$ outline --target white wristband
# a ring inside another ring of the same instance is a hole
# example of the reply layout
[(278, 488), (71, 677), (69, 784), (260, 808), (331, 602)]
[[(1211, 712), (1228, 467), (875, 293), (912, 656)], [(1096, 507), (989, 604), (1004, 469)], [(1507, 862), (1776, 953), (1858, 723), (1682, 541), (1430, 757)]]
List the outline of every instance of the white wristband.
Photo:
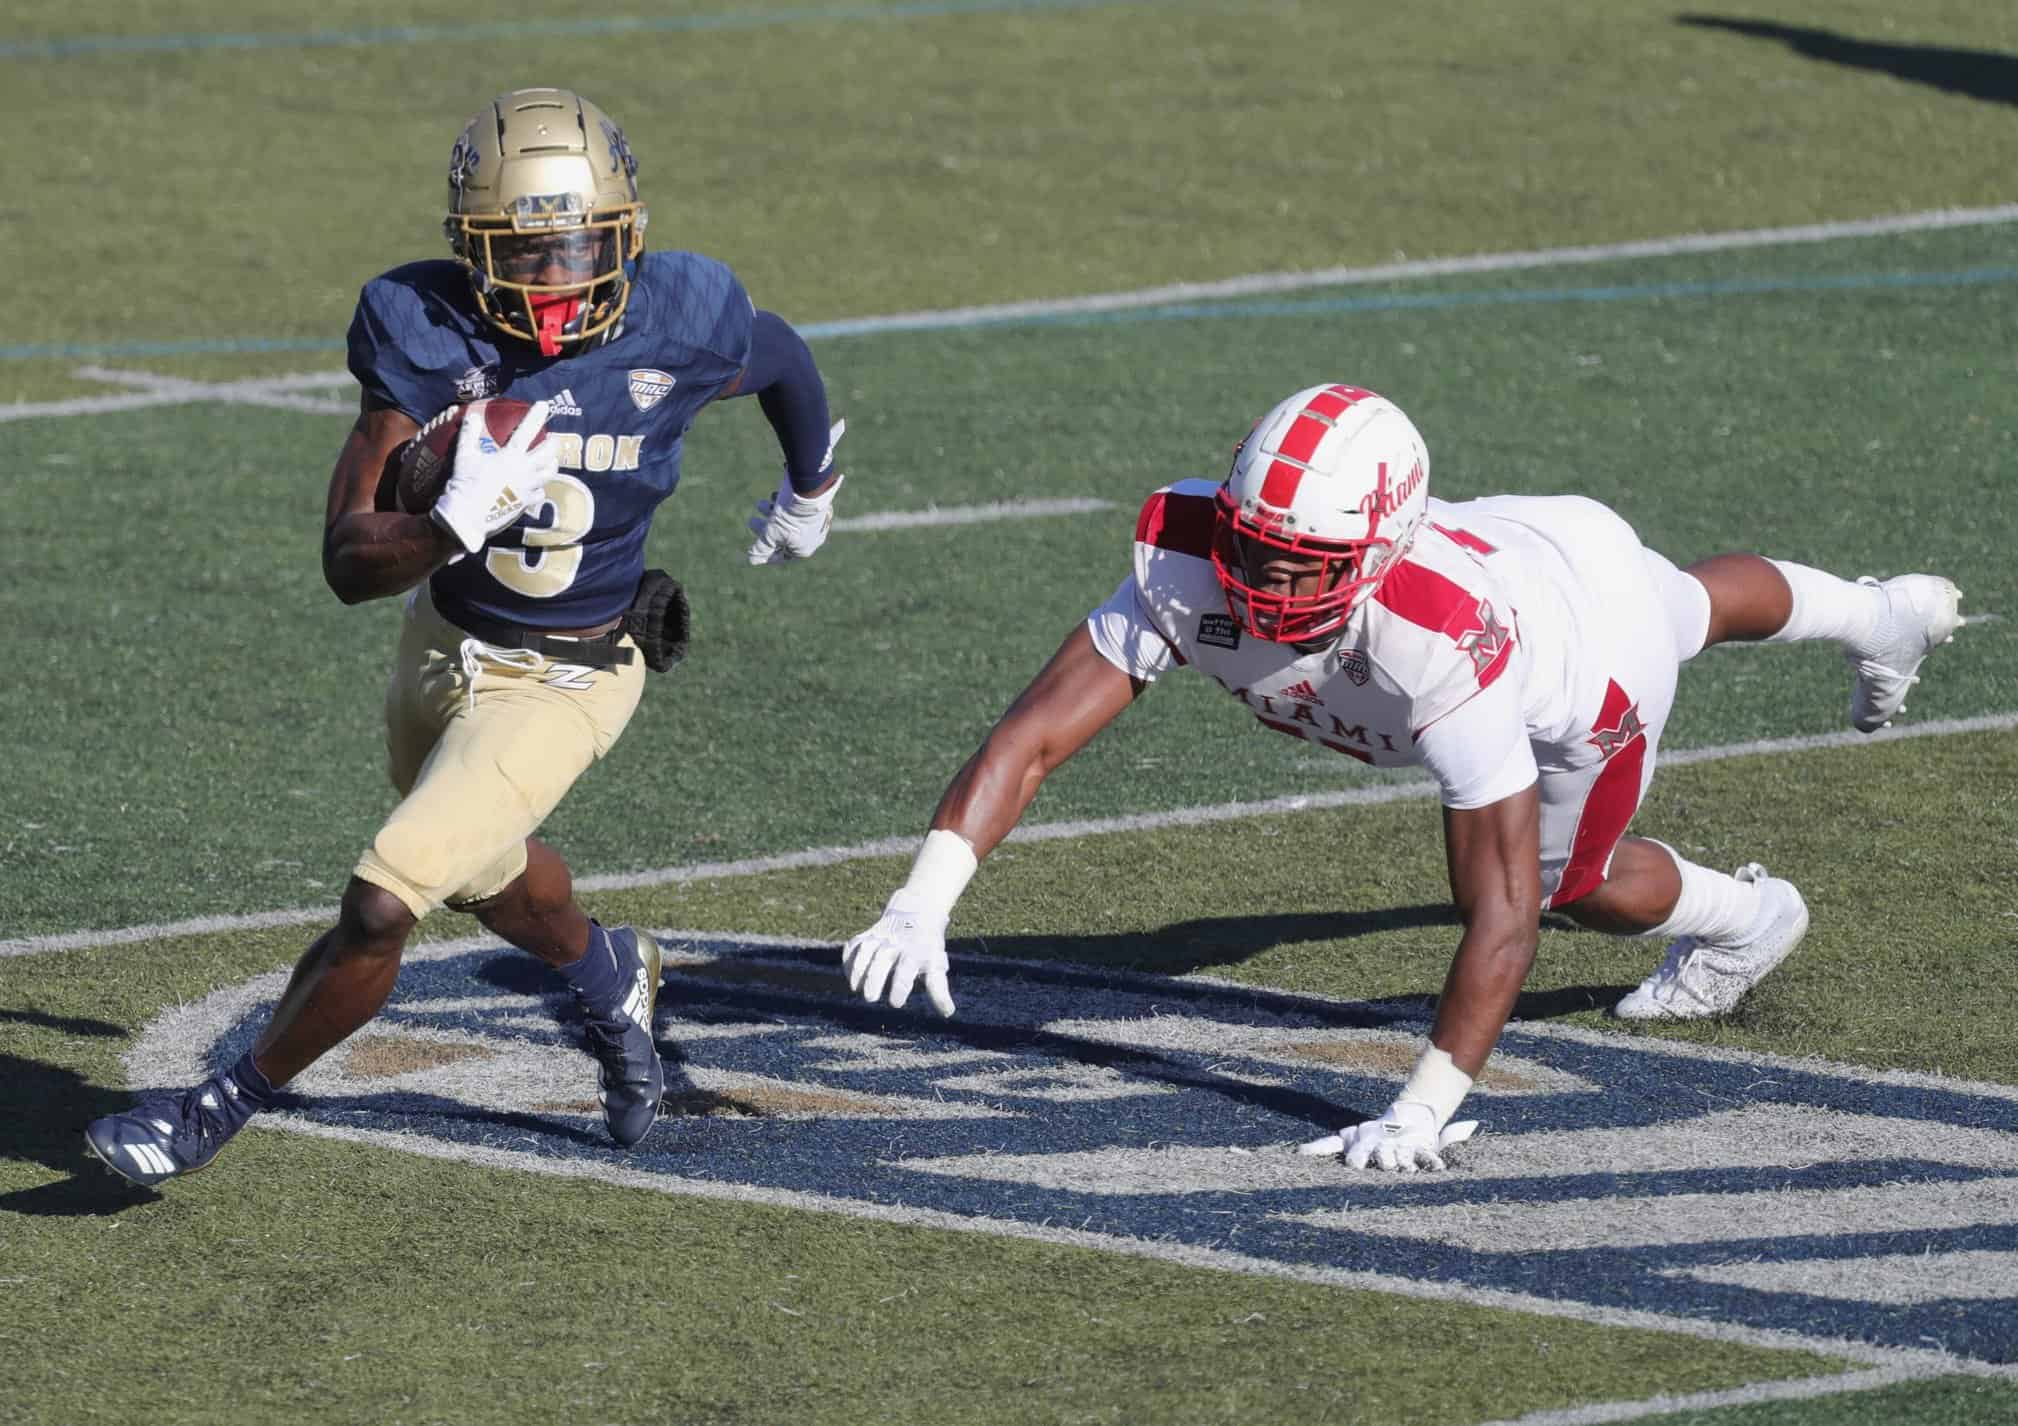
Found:
[(804, 515), (831, 508), (846, 476), (835, 477), (819, 494), (801, 494), (791, 484), (788, 472), (781, 489), (782, 502), (788, 513)]
[(1473, 1079), (1457, 1068), (1447, 1052), (1431, 1044), (1423, 1051), (1409, 1078), (1397, 1097), (1397, 1103), (1407, 1101), (1424, 1105), (1434, 1113), (1439, 1131), (1449, 1121), (1474, 1084)]
[(908, 881), (900, 892), (915, 910), (947, 916), (977, 870), (978, 859), (971, 844), (963, 837), (949, 830), (935, 829), (928, 832), (915, 858)]

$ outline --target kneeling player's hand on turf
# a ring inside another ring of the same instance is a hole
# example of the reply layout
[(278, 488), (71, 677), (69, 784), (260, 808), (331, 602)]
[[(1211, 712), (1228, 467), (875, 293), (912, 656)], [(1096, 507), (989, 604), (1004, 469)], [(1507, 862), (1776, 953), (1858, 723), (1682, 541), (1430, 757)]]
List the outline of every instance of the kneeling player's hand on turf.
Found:
[[(788, 474), (774, 495), (758, 502), (755, 515), (747, 525), (756, 537), (746, 554), (750, 565), (777, 564), (810, 557), (823, 545), (832, 527), (834, 500), (846, 477), (838, 474), (818, 495), (799, 495), (793, 488)], [(828, 448), (820, 470), (831, 468), (834, 447), (845, 431), (845, 421), (836, 421), (831, 429)]]
[(956, 1009), (948, 985), (949, 962), (944, 943), (946, 916), (920, 911), (909, 905), (903, 890), (892, 896), (881, 919), (873, 927), (846, 942), (841, 959), (851, 989), (873, 1004), (885, 996), (892, 1007), (901, 1009), (922, 974), (928, 996), (941, 1017), (951, 1017)]
[(548, 402), (533, 402), (508, 441), (501, 447), (490, 435), (483, 402), (474, 403), (464, 415), (450, 475), (430, 514), (436, 522), (451, 531), (471, 555), (481, 550), (487, 541), (543, 502), (546, 482), (557, 474), (557, 449), (552, 441), (534, 445), (549, 416)]
[(1435, 1111), (1423, 1104), (1404, 1100), (1393, 1105), (1381, 1119), (1366, 1121), (1301, 1145), (1298, 1152), (1304, 1155), (1343, 1155), (1348, 1166), (1358, 1169), (1371, 1167), (1390, 1172), (1442, 1171), (1447, 1167), (1441, 1151), (1470, 1138), (1478, 1126), (1477, 1120), (1458, 1121), (1438, 1129)]

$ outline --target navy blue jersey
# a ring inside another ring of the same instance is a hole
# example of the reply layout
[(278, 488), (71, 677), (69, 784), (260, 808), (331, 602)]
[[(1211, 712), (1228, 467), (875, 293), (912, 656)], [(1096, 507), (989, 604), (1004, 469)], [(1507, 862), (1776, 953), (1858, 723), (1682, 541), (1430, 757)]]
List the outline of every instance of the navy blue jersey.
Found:
[(585, 628), (611, 620), (626, 611), (643, 571), (645, 539), (653, 513), (679, 482), (683, 438), (696, 413), (740, 374), (749, 357), (753, 311), (749, 298), (728, 266), (691, 252), (649, 252), (642, 257), (619, 335), (592, 350), (546, 358), (530, 345), (497, 339), (474, 305), (464, 268), (448, 260), (421, 261), (394, 269), (364, 286), (348, 336), (350, 369), (375, 402), (390, 404), (422, 423), (449, 405), (501, 394), (551, 403), (547, 442), (556, 445), (560, 476), (548, 484), (545, 503), (493, 539), (481, 554), (457, 560), (431, 576), (432, 600), (450, 620), (463, 610), (498, 621), (545, 628)]

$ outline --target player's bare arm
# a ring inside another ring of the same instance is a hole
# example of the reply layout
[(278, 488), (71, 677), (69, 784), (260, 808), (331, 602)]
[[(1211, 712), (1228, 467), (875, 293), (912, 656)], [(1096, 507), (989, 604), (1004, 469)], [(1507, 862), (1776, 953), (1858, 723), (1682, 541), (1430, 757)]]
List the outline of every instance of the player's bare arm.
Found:
[(1083, 624), (1073, 632), (993, 728), (984, 743), (952, 779), (937, 808), (931, 827), (961, 836), (978, 858), (986, 856), (1014, 827), (1048, 775), (1088, 743), (1132, 702), (1146, 685), (1121, 671), (1097, 651)]
[(1539, 920), (1539, 825), (1537, 788), (1532, 785), (1520, 793), (1479, 809), (1444, 809), (1443, 819), (1450, 886), (1464, 929), (1442, 991), (1430, 1039), (1467, 1076), (1476, 1080), (1505, 1026), (1537, 952)]
[(1503, 1032), (1537, 952), (1540, 905), (1540, 827), (1538, 786), (1532, 783), (1518, 792), (1478, 808), (1443, 809), (1449, 883), (1464, 929), (1441, 993), (1428, 1045), (1390, 1107), (1379, 1119), (1363, 1121), (1300, 1146), (1302, 1154), (1342, 1156), (1351, 1167), (1407, 1172), (1445, 1167), (1442, 1150), (1471, 1136), (1476, 1121), (1451, 1122)]
[(394, 407), (372, 405), (367, 398), (335, 464), (328, 491), (322, 561), (326, 582), (342, 601), (350, 605), (407, 591), (462, 550), (454, 534), (425, 515), (378, 508), (378, 494), (387, 465), (394, 452), (420, 429), (413, 419)]
[(950, 911), (983, 858), (1012, 830), (1046, 778), (1117, 717), (1147, 685), (1114, 665), (1096, 649), (1085, 624), (1074, 631), (993, 728), (983, 744), (954, 777), (942, 797), (907, 883), (891, 896), (881, 920), (844, 947), (843, 966), (852, 988), (872, 1003), (883, 999), (901, 1009), (921, 974), (932, 1002), (942, 1017), (953, 1014), (944, 941)]

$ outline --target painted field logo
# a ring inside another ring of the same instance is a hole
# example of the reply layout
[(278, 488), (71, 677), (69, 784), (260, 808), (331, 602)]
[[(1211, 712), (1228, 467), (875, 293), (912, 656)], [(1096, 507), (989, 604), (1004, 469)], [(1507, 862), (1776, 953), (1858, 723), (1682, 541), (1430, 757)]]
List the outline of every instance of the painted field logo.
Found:
[[(555, 1172), (611, 1175), (641, 1186), (1040, 1236), (1059, 1223), (1118, 1251), (1220, 1254), (1246, 1270), (1362, 1273), (1687, 1318), (2018, 1363), (2018, 1091), (1533, 1025), (1512, 1028), (1485, 1086), (1466, 1107), (1486, 1126), (1449, 1175), (1379, 1176), (1293, 1155), (1295, 1141), (1383, 1108), (1421, 1030), (1421, 1003), (1362, 1004), (1053, 965), (956, 956), (961, 1015), (952, 1022), (868, 1006), (844, 994), (833, 946), (671, 932), (658, 1029), (669, 1067), (668, 1114), (640, 1152), (621, 1156), (605, 1139), (570, 1000), (558, 980), (525, 955), (466, 943), (416, 948), (383, 1017), (302, 1078), (290, 1127)], [(187, 1084), (248, 1046), (283, 978), (278, 972), (165, 1015), (127, 1058), (137, 1087)]]

